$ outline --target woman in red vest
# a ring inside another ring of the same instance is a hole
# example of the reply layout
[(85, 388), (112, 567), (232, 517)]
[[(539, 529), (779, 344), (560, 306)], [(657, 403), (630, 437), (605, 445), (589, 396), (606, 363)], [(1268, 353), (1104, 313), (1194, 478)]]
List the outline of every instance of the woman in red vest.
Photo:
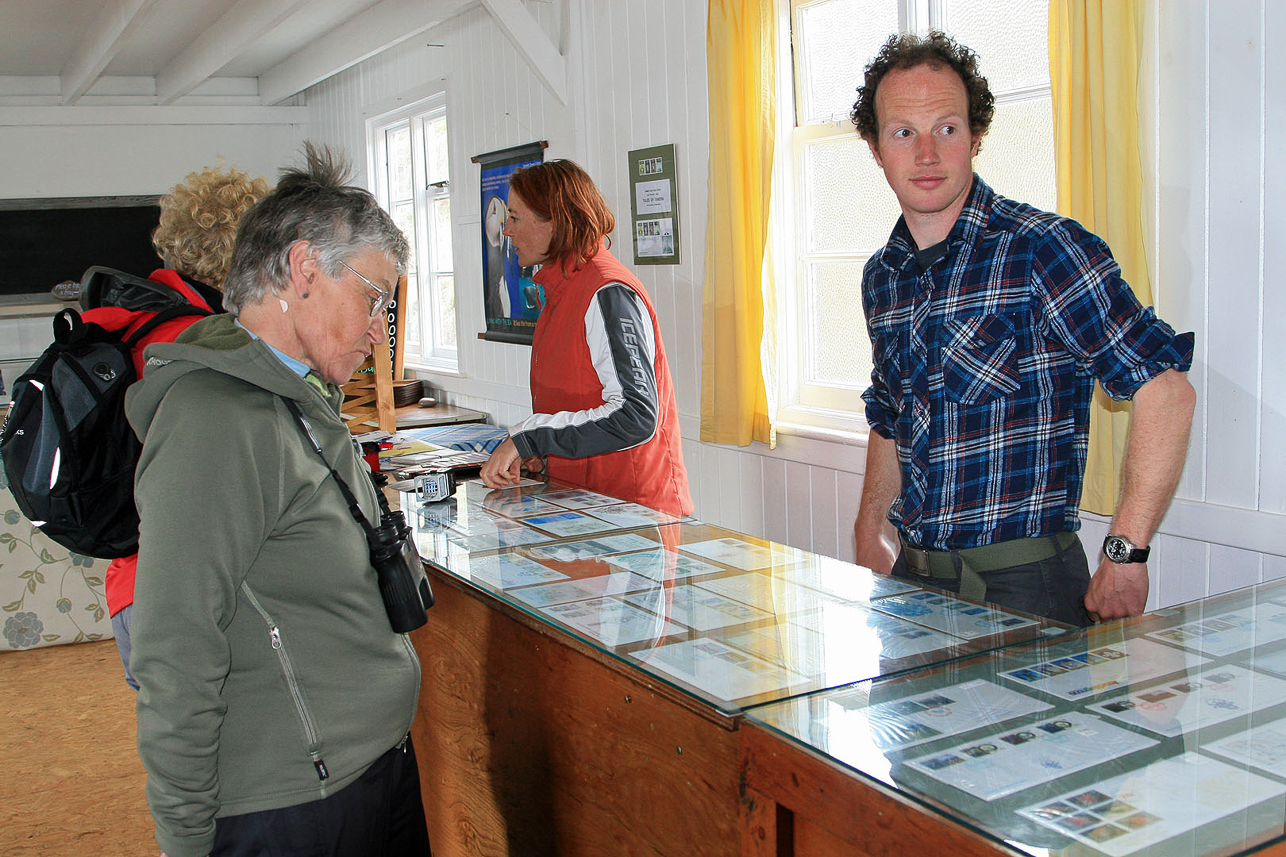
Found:
[(540, 265), (533, 281), (543, 288), (545, 299), (534, 333), (530, 378), (533, 415), (510, 428), (510, 435), (481, 469), (482, 482), (493, 488), (516, 484), (523, 466), (536, 471), (543, 466), (549, 477), (682, 517), (692, 511), (673, 386), (655, 311), (643, 285), (608, 250), (615, 219), (590, 177), (572, 161), (556, 160), (517, 170), (510, 178), (507, 222), (504, 229), (523, 267)]

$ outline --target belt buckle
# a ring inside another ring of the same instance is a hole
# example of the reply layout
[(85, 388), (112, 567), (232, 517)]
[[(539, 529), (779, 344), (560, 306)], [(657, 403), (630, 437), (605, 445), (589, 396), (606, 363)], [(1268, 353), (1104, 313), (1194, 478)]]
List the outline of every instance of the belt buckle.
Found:
[(928, 551), (902, 542), (902, 549), (903, 555), (908, 571), (919, 576), (928, 577), (932, 576)]

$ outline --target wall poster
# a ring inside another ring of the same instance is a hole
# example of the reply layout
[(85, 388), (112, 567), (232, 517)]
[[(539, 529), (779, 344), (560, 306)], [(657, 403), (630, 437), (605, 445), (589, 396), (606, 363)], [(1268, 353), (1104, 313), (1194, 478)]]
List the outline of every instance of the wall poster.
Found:
[(480, 339), (531, 345), (536, 321), (544, 302), (540, 287), (531, 280), (533, 267), (521, 268), (510, 240), (502, 234), (508, 212), (509, 178), (516, 169), (542, 163), (547, 142), (542, 141), (473, 156), (472, 161), (481, 165), (482, 247), (485, 331), (479, 334)]
[(635, 264), (680, 264), (679, 217), (677, 203), (677, 182), (674, 144), (660, 146), (630, 151), (628, 155), (628, 169), (631, 191), (632, 234)]

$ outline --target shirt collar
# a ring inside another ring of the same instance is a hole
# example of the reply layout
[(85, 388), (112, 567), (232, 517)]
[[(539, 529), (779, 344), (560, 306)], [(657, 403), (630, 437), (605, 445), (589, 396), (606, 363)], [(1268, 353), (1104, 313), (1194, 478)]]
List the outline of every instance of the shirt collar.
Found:
[[(972, 244), (980, 238), (989, 220), (995, 193), (975, 172), (970, 192), (963, 208), (947, 238), (947, 256), (951, 256), (958, 246)], [(893, 270), (904, 269), (915, 262), (916, 244), (905, 222), (905, 216), (900, 216), (892, 231), (888, 242), (880, 254), (880, 261), (887, 268)]]
[(260, 341), (289, 368), (302, 378), (307, 378), (310, 367), (263, 340), (252, 331), (245, 327), (238, 319), (234, 319), (234, 323), (248, 333), (252, 338)]

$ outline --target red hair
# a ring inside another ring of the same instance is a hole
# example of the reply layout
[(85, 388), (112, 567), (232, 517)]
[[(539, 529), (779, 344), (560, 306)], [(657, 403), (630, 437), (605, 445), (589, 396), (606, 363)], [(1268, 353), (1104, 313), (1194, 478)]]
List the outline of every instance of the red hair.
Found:
[(570, 260), (573, 270), (596, 255), (605, 238), (610, 248), (610, 233), (615, 227), (614, 217), (591, 178), (582, 168), (570, 160), (557, 159), (516, 170), (510, 177), (509, 185), (511, 192), (516, 192), (533, 212), (544, 221), (554, 223), (547, 258), (550, 262), (558, 259), (566, 268)]

